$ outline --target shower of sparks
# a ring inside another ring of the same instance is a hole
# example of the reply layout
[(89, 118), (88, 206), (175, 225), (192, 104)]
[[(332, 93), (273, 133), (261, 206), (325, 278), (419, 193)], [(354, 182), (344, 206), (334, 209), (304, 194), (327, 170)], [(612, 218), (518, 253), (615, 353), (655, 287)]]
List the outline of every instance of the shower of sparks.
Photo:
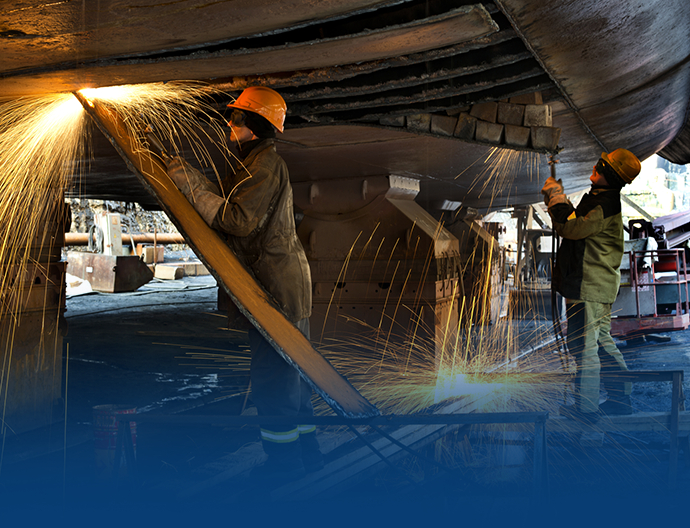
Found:
[[(494, 208), (509, 207), (511, 200), (511, 192), (516, 191), (516, 175), (526, 172), (530, 181), (540, 181), (541, 177), (539, 173), (539, 154), (531, 152), (518, 151), (496, 148), (491, 149), (485, 156), (476, 160), (467, 170), (476, 163), (482, 161), (481, 169), (469, 188), (468, 193), (476, 193), (477, 198), (487, 197), (489, 201), (488, 208)], [(506, 203), (498, 204), (494, 203), (500, 196)], [(455, 177), (460, 177), (464, 172)]]
[(56, 218), (62, 203), (62, 192), (67, 186), (74, 171), (75, 161), (82, 157), (84, 146), (83, 108), (71, 94), (62, 94), (26, 100), (18, 100), (0, 107), (0, 270), (0, 291), (3, 297), (0, 316), (16, 312), (20, 301), (19, 295), (10, 295), (10, 287), (37, 255), (30, 255), (32, 246), (48, 245), (52, 233), (46, 232), (46, 219)]
[[(27, 305), (34, 284), (32, 267), (39, 270), (37, 277), (48, 274), (46, 264), (40, 264), (52, 252), (59, 230), (65, 229), (61, 221), (64, 216), (63, 190), (67, 187), (76, 165), (75, 161), (82, 157), (84, 147), (83, 110), (71, 94), (17, 100), (0, 107), (0, 321), (2, 325), (4, 342), (0, 343), (3, 351), (2, 369), (0, 376), (0, 392), (3, 396), (1, 417), (4, 440), (4, 419), (6, 411), (15, 331), (20, 322), (21, 311)], [(44, 326), (50, 324), (44, 314)]]
[(391, 342), (384, 348), (377, 344), (375, 337), (362, 334), (339, 340), (332, 339), (319, 349), (363, 394), (382, 411), (398, 414), (420, 412), (442, 403), (465, 398), (473, 410), (507, 410), (510, 405), (532, 410), (544, 410), (558, 400), (557, 394), (564, 384), (553, 376), (555, 365), (551, 357), (541, 358), (547, 363), (538, 367), (539, 373), (513, 369), (512, 364), (500, 369), (496, 367), (504, 362), (507, 347), (517, 356), (518, 341), (505, 341), (513, 325), (507, 320), (500, 324), (494, 325), (480, 337), (476, 327), (470, 327), (469, 333), (461, 328), (454, 328), (449, 336), (442, 338), (446, 345), (441, 351), (436, 341), (419, 332)]
[[(88, 138), (84, 108), (72, 94), (53, 94), (47, 96), (20, 99), (0, 106), (0, 267), (2, 271), (0, 278), (1, 316), (18, 313), (20, 298), (10, 293), (14, 281), (37, 256), (31, 254), (31, 247), (47, 245), (53, 232), (46, 232), (46, 221), (58, 217), (63, 204), (64, 191), (78, 182)], [(86, 98), (117, 110), (129, 128), (132, 136), (140, 140), (142, 149), (146, 148), (141, 131), (148, 125), (152, 125), (157, 135), (171, 144), (173, 154), (178, 154), (181, 147), (188, 144), (197, 160), (204, 166), (215, 169), (203, 141), (223, 138), (222, 127), (213, 109), (202, 100), (212, 92), (207, 86), (176, 83), (160, 84), (132, 85), (81, 90)], [(200, 119), (209, 122), (211, 132), (204, 132), (198, 124)]]
[[(39, 97), (18, 99), (0, 106), (0, 319), (3, 323), (3, 360), (0, 375), (0, 394), (4, 394), (0, 419), (5, 416), (15, 331), (34, 285), (27, 279), (35, 268), (47, 275), (49, 257), (65, 229), (63, 222), (67, 215), (64, 202), (64, 191), (78, 183), (86, 159), (89, 128), (85, 110), (73, 94), (52, 94)], [(201, 165), (209, 168), (218, 176), (203, 140), (216, 143), (225, 157), (229, 156), (219, 115), (205, 101), (214, 91), (202, 84), (158, 83), (81, 90), (87, 99), (115, 110), (122, 116), (131, 135), (140, 142), (139, 149), (147, 148), (142, 132), (147, 125), (152, 126), (158, 137), (171, 145), (171, 154), (177, 154), (186, 146)], [(198, 126), (200, 121), (208, 123), (206, 128)]]
[[(220, 184), (220, 177), (212, 160), (211, 154), (206, 147), (206, 143), (216, 145), (228, 162), (232, 156), (226, 146), (222, 117), (204, 100), (215, 91), (204, 84), (176, 83), (154, 83), (141, 85), (128, 85), (81, 90), (80, 93), (90, 102), (97, 102), (102, 106), (116, 110), (127, 127), (129, 136), (139, 142), (138, 149), (144, 150), (148, 148), (146, 139), (142, 132), (148, 125), (152, 128), (156, 136), (171, 147), (171, 155), (181, 155), (183, 146), (188, 145), (193, 155), (202, 167), (212, 170)], [(199, 126), (200, 121), (207, 123), (209, 127), (208, 132)]]

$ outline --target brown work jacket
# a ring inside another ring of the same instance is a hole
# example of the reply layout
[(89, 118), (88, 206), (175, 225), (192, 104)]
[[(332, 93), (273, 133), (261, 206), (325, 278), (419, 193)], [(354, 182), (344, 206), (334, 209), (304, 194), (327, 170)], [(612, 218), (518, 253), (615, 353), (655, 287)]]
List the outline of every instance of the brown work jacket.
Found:
[[(293, 195), (286, 164), (276, 151), (273, 139), (265, 139), (257, 144), (238, 166), (236, 173), (226, 178), (222, 183), (222, 191), (199, 173), (203, 179), (192, 183), (192, 189), (183, 190), (194, 207), (211, 227), (223, 233), (229, 246), (243, 263), (253, 272), (258, 281), (274, 298), (288, 319), (294, 323), (311, 315), (311, 278), (309, 265), (303, 247), (296, 234), (293, 207)], [(186, 166), (187, 175), (191, 169)]]

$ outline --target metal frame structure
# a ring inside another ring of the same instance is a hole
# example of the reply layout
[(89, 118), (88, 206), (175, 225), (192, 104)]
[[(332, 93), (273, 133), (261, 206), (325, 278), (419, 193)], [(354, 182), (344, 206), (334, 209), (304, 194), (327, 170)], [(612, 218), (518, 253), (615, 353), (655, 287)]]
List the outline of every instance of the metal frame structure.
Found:
[[(669, 413), (658, 414), (638, 413), (631, 415), (609, 416), (604, 420), (599, 420), (595, 425), (599, 431), (619, 431), (626, 430), (626, 422), (638, 418), (645, 422), (649, 430), (653, 430), (659, 427), (664, 430), (668, 430), (670, 437), (668, 479), (668, 489), (675, 489), (677, 482), (679, 453), (681, 441), (686, 454), (686, 458), (690, 463), (690, 437), (686, 435), (680, 436), (681, 411), (685, 411), (685, 396), (683, 391), (684, 371), (680, 370), (658, 371), (612, 371), (602, 372), (601, 379), (613, 379), (619, 382), (631, 382), (635, 383), (648, 382), (672, 382), (671, 408)], [(581, 430), (584, 425), (563, 419), (556, 427), (549, 427), (549, 431), (560, 430)], [(572, 374), (565, 374), (563, 378), (572, 378)], [(573, 427), (568, 427), (565, 423), (573, 424)]]
[[(396, 415), (382, 415), (370, 418), (347, 419), (336, 416), (322, 416), (310, 418), (310, 424), (322, 426), (348, 426), (384, 463), (391, 464), (386, 455), (353, 428), (358, 425), (368, 426), (395, 445), (427, 461), (429, 460), (409, 446), (403, 445), (381, 430), (381, 427), (398, 427), (414, 425), (424, 426), (433, 425), (461, 425), (534, 424), (533, 473), (532, 494), (533, 500), (538, 501), (544, 498), (548, 489), (548, 467), (546, 433), (546, 422), (548, 418), (548, 412), (510, 412), (504, 413), (430, 414)], [(132, 440), (131, 422), (161, 423), (183, 425), (210, 424), (230, 426), (293, 424), (296, 417), (282, 416), (178, 416), (148, 414), (140, 415), (122, 415), (115, 415), (118, 425), (114, 467), (118, 469), (123, 463), (136, 476), (136, 457)], [(117, 478), (118, 472), (114, 470), (113, 475)], [(447, 471), (453, 470), (442, 466)]]
[[(636, 316), (617, 316), (612, 313), (611, 330), (613, 335), (630, 338), (656, 332), (684, 330), (690, 326), (690, 314), (688, 277), (687, 266), (682, 249), (660, 249), (656, 250), (629, 251), (630, 265), (630, 287), (634, 294), (636, 306)], [(676, 286), (675, 303), (663, 303), (676, 305), (671, 314), (660, 314), (658, 310), (659, 294), (662, 289), (671, 289)], [(677, 280), (656, 281), (655, 273), (660, 265), (655, 262), (670, 264), (669, 269), (677, 274)], [(652, 297), (653, 314), (643, 314), (641, 309), (640, 294), (644, 291), (649, 291)], [(643, 282), (640, 272), (641, 262), (646, 259), (651, 260), (650, 283)]]

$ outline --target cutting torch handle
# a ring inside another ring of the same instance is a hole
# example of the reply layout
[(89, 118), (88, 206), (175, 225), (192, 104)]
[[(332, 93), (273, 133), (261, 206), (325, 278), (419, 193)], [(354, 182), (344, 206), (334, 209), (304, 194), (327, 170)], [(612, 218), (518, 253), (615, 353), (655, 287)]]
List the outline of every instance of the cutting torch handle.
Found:
[(149, 144), (149, 149), (155, 154), (165, 161), (167, 161), (171, 159), (165, 148), (158, 138), (154, 135), (152, 127), (147, 127), (144, 131)]

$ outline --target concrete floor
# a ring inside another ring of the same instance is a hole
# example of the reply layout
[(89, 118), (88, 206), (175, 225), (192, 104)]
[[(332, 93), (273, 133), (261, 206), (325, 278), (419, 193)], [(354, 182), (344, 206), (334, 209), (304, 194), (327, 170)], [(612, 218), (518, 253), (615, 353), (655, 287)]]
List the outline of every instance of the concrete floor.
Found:
[[(566, 522), (589, 515), (579, 506), (586, 503), (599, 521), (616, 512), (637, 526), (639, 520), (663, 510), (665, 519), (682, 514), (690, 486), (690, 466), (681, 457), (678, 489), (667, 491), (668, 436), (658, 433), (607, 436), (601, 445), (585, 449), (567, 435), (549, 435), (550, 477), (548, 498), (537, 504), (530, 495), (530, 465), (506, 472), (481, 465), (465, 467), (460, 474), (449, 475), (409, 460), (403, 466), (422, 481), (414, 489), (392, 470), (384, 470), (343, 495), (309, 503), (269, 502), (263, 490), (249, 487), (245, 478), (219, 478), (227, 469), (227, 457), (242, 447), (257, 442), (257, 428), (230, 429), (211, 425), (183, 426), (140, 424), (137, 437), (138, 476), (115, 483), (96, 478), (91, 408), (104, 404), (129, 404), (141, 412), (236, 415), (244, 408), (248, 376), (245, 370), (222, 369), (205, 354), (233, 355), (245, 366), (248, 357), (244, 335), (224, 329), (225, 319), (216, 310), (216, 284), (209, 276), (152, 286), (140, 294), (94, 295), (71, 298), (67, 303), (68, 336), (65, 341), (67, 421), (42, 430), (6, 439), (0, 476), (0, 519), (28, 519), (37, 516), (55, 524), (59, 516), (68, 525), (97, 515), (100, 524), (169, 519), (172, 524), (204, 514), (209, 521), (246, 520), (262, 525), (272, 516), (296, 524), (303, 515), (328, 514), (330, 524), (369, 524), (381, 519), (420, 523), (432, 515), (438, 519), (510, 520), (537, 523), (547, 511)], [(684, 369), (690, 381), (690, 333), (668, 333), (669, 342), (620, 343), (631, 369)], [(665, 410), (670, 404), (670, 386), (661, 383), (635, 385), (633, 399), (636, 410)], [(521, 323), (527, 330), (546, 323)], [(472, 442), (478, 441), (478, 433), (466, 432)], [(40, 512), (33, 507), (39, 503), (46, 507)]]

